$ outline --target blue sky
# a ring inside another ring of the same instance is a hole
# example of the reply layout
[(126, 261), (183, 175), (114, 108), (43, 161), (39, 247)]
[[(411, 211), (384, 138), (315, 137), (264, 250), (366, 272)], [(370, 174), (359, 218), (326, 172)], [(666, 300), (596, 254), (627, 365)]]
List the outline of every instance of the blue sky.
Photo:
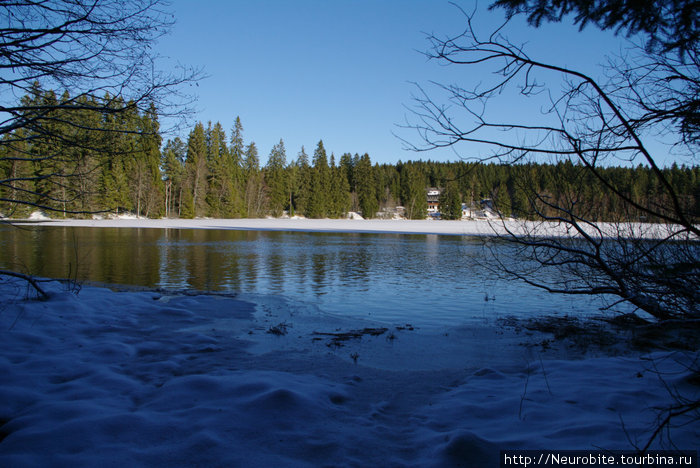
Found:
[[(414, 134), (397, 127), (407, 115), (415, 82), (460, 83), (469, 71), (463, 68), (447, 67), (429, 61), (421, 54), (429, 45), (424, 34), (453, 35), (464, 30), (464, 18), (455, 6), (443, 1), (411, 0), (321, 0), (207, 1), (173, 0), (171, 7), (177, 22), (172, 32), (158, 43), (158, 52), (184, 64), (202, 68), (208, 77), (193, 88), (198, 96), (194, 120), (220, 122), (229, 134), (236, 116), (241, 116), (245, 142), (256, 141), (263, 165), (273, 145), (284, 139), (288, 161), (296, 157), (302, 145), (310, 156), (321, 138), (329, 154), (368, 153), (373, 162), (385, 163), (421, 159), (448, 161), (470, 153), (471, 148), (461, 148), (459, 155), (449, 150), (420, 153), (408, 151), (394, 133), (410, 139)], [(516, 43), (526, 42), (531, 53), (586, 69), (604, 61), (605, 52), (619, 50), (620, 39), (591, 27), (582, 33), (568, 24), (556, 24), (534, 29), (519, 21), (510, 25), (506, 35)], [(480, 9), (478, 27), (487, 30), (503, 21), (503, 12), (486, 11), (485, 4)], [(459, 3), (468, 11), (475, 5), (470, 1)]]

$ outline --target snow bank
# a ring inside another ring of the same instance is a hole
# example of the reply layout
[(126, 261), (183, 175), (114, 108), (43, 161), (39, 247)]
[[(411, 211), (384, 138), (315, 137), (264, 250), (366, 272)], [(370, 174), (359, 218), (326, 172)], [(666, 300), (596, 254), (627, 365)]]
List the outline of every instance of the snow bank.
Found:
[(207, 218), (189, 219), (142, 219), (130, 218), (81, 220), (77, 219), (59, 220), (47, 220), (36, 224), (60, 226), (128, 228), (208, 229), (266, 230), (283, 231), (333, 232), (401, 233), (416, 234), (485, 235), (493, 235), (493, 228), (488, 222), (472, 221), (447, 221), (435, 222), (431, 220), (365, 220), (360, 218), (346, 219), (311, 219), (298, 217), (286, 218), (270, 218), (251, 219), (211, 219)]
[[(672, 402), (653, 365), (668, 372), (664, 382), (686, 395), (697, 398), (698, 388), (678, 362), (698, 356), (665, 353), (642, 357), (600, 357), (577, 360), (550, 359), (522, 346), (503, 361), (473, 354), (478, 349), (491, 349), (495, 357), (505, 348), (497, 338), (503, 330), (469, 335), (472, 348), (456, 346), (455, 339), (468, 330), (449, 330), (433, 335), (403, 327), (380, 335), (366, 334), (335, 347), (315, 331), (359, 330), (374, 324), (327, 316), (314, 308), (273, 297), (238, 297), (113, 291), (85, 286), (77, 296), (60, 283), (48, 283), (50, 301), (25, 300), (26, 286), (6, 278), (0, 284), (3, 301), (0, 311), (0, 466), (456, 466), (495, 466), (499, 449), (626, 449), (648, 437), (656, 419), (655, 408)], [(694, 449), (699, 443), (697, 423), (676, 428), (670, 434), (678, 447)], [(434, 366), (414, 366), (409, 349), (432, 353)], [(285, 333), (269, 334), (272, 325), (282, 323)]]
[(46, 214), (41, 211), (35, 211), (30, 214), (30, 215), (28, 219), (34, 221), (43, 221), (50, 220), (50, 219)]
[[(513, 220), (485, 219), (474, 219), (451, 221), (446, 220), (366, 219), (355, 217), (351, 219), (311, 219), (296, 217), (289, 218), (227, 219), (200, 218), (196, 219), (150, 219), (125, 216), (115, 219), (98, 219), (84, 220), (72, 219), (52, 220), (46, 219), (32, 224), (63, 226), (131, 228), (206, 229), (266, 230), (281, 231), (385, 233), (428, 234), (483, 236), (506, 235), (510, 233), (521, 235), (534, 233), (538, 235), (557, 236), (572, 236), (576, 235), (571, 228), (564, 224)], [(637, 223), (625, 224), (599, 223), (600, 234), (609, 237), (628, 236), (644, 238), (656, 238), (668, 236), (669, 227), (664, 225)], [(589, 231), (594, 232), (593, 226), (588, 226)], [(14, 223), (21, 224), (21, 220)]]

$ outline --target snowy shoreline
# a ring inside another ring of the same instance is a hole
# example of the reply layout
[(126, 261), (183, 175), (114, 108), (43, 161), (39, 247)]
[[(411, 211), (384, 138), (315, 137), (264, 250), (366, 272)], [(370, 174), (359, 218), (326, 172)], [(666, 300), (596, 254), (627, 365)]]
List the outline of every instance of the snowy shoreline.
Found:
[[(222, 219), (205, 218), (189, 219), (158, 219), (123, 217), (115, 219), (56, 219), (40, 218), (28, 220), (7, 220), (15, 224), (20, 225), (25, 224), (51, 226), (116, 228), (201, 229), (224, 229), (241, 230), (368, 233), (476, 236), (506, 236), (510, 233), (520, 235), (536, 232), (540, 235), (556, 237), (567, 237), (575, 235), (571, 228), (564, 223), (524, 221), (509, 219), (502, 221), (498, 219), (486, 220), (416, 220), (394, 219), (387, 220), (373, 219), (326, 219), (290, 218), (256, 218)], [(601, 233), (612, 238), (629, 235), (642, 238), (665, 238), (673, 227), (659, 224), (643, 223), (633, 223), (617, 225), (610, 223), (598, 223)], [(588, 226), (588, 231), (592, 233), (594, 228)]]
[(85, 227), (124, 228), (196, 229), (266, 230), (271, 231), (341, 232), (376, 233), (430, 234), (455, 235), (493, 235), (499, 223), (493, 223), (483, 220), (458, 221), (412, 220), (317, 219), (299, 218), (255, 218), (221, 219), (200, 218), (196, 219), (156, 219), (126, 217), (114, 219), (64, 219), (15, 220), (15, 224), (30, 223), (34, 225)]
[[(655, 427), (657, 408), (673, 403), (666, 385), (693, 399), (699, 390), (684, 365), (698, 358), (697, 352), (585, 356), (552, 342), (547, 346), (537, 344), (546, 334), (526, 333), (490, 326), (456, 327), (436, 334), (399, 325), (383, 332), (367, 321), (328, 316), (315, 309), (274, 296), (243, 296), (189, 295), (150, 291), (119, 292), (87, 285), (76, 296), (65, 283), (45, 283), (52, 295), (48, 301), (25, 300), (27, 287), (9, 278), (0, 282), (0, 294), (5, 299), (0, 310), (0, 375), (0, 466), (498, 466), (500, 449), (559, 449), (612, 450), (633, 449), (632, 443), (643, 445)], [(677, 426), (654, 447), (693, 449), (700, 443), (697, 423)], [(340, 332), (353, 336), (336, 346), (330, 337)]]

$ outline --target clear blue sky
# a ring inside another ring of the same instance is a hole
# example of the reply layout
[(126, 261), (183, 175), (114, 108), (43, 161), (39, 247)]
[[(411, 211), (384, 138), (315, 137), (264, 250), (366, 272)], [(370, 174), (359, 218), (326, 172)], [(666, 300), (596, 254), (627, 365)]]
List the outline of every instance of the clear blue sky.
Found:
[[(245, 144), (255, 141), (264, 165), (273, 145), (284, 139), (288, 160), (295, 159), (303, 144), (310, 157), (319, 140), (323, 140), (328, 153), (369, 153), (373, 162), (386, 163), (418, 159), (455, 160), (459, 157), (450, 150), (421, 153), (407, 151), (393, 132), (412, 139), (413, 133), (396, 127), (404, 121), (414, 88), (411, 81), (425, 84), (432, 80), (444, 83), (460, 83), (469, 71), (463, 68), (442, 66), (420, 55), (429, 45), (424, 34), (455, 35), (464, 29), (464, 18), (456, 7), (445, 1), (411, 0), (289, 0), (242, 1), (210, 0), (173, 0), (171, 7), (177, 22), (171, 34), (160, 40), (158, 52), (184, 64), (203, 68), (208, 77), (194, 88), (198, 97), (195, 120), (221, 122), (229, 137), (236, 116), (240, 116), (244, 129)], [(605, 53), (619, 49), (619, 39), (590, 27), (581, 33), (569, 24), (554, 24), (533, 30), (521, 21), (511, 25), (506, 34), (514, 43), (528, 42), (528, 51), (565, 64), (587, 67), (603, 62)], [(503, 21), (503, 12), (486, 10), (487, 2), (480, 2), (479, 27), (487, 30)], [(466, 11), (474, 8), (473, 1), (459, 2)], [(470, 148), (462, 148), (461, 155), (469, 153)]]

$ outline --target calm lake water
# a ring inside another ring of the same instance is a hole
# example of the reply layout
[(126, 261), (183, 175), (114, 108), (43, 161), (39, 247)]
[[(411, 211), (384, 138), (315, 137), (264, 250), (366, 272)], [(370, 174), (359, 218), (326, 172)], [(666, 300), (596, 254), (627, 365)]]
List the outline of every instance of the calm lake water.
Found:
[(167, 288), (181, 288), (281, 295), (293, 300), (315, 304), (324, 312), (368, 318), (392, 324), (406, 323), (427, 327), (453, 325), (502, 316), (528, 316), (548, 314), (590, 315), (597, 312), (600, 303), (585, 299), (554, 296), (521, 283), (495, 279), (483, 265), (486, 258), (480, 239), (456, 236), (386, 234), (277, 232), (263, 231), (40, 227), (16, 228), (3, 225), (0, 229), (0, 267), (47, 277), (63, 278), (77, 276), (78, 280)]

